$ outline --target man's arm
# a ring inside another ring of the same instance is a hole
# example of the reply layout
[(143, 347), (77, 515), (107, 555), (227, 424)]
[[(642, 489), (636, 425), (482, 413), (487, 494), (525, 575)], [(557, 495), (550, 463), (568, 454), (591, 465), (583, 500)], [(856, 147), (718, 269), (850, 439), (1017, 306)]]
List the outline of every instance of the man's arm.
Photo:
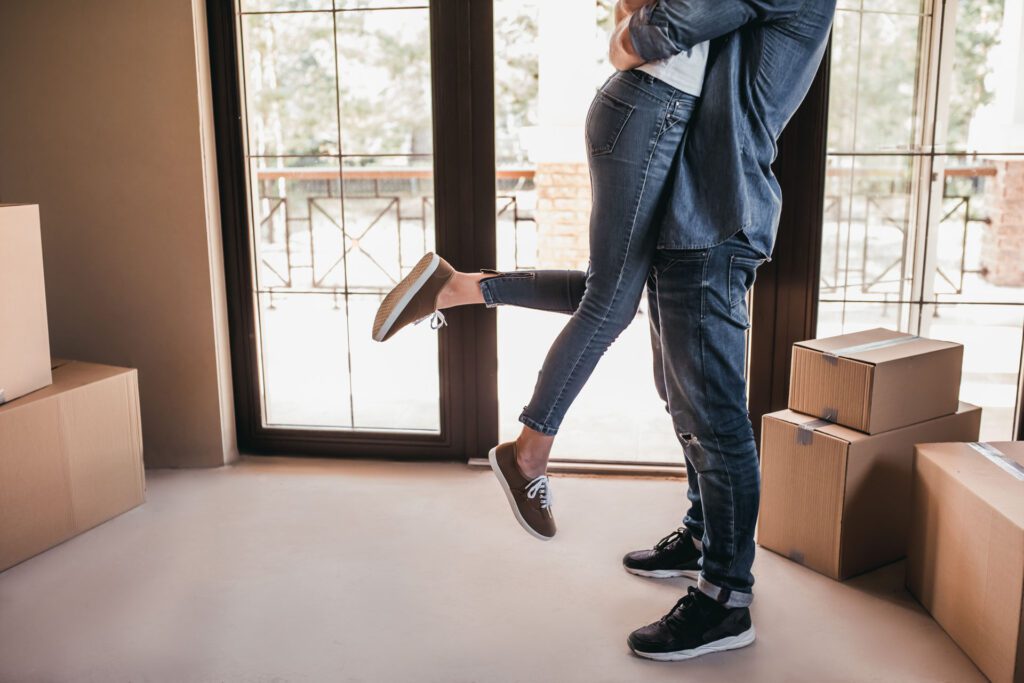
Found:
[(749, 23), (757, 21), (765, 22), (783, 18), (794, 13), (804, 5), (806, 0), (660, 0), (653, 5), (642, 8), (631, 15), (626, 32), (631, 42), (632, 52), (643, 61), (662, 59), (692, 48), (693, 46), (729, 33)]

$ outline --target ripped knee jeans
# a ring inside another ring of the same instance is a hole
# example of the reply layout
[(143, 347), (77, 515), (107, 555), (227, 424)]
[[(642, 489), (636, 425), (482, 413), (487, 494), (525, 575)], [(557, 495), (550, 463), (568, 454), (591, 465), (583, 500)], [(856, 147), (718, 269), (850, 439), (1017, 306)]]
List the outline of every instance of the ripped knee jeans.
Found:
[(696, 539), (702, 539), (702, 568), (698, 588), (729, 607), (750, 604), (754, 578), (751, 571), (755, 551), (754, 532), (758, 512), (760, 483), (757, 450), (747, 409), (746, 384), (746, 332), (749, 326), (747, 296), (763, 257), (740, 232), (723, 243), (706, 249), (659, 251), (648, 284), (652, 346), (654, 353), (655, 384), (669, 412), (686, 459), (689, 507), (683, 522)]

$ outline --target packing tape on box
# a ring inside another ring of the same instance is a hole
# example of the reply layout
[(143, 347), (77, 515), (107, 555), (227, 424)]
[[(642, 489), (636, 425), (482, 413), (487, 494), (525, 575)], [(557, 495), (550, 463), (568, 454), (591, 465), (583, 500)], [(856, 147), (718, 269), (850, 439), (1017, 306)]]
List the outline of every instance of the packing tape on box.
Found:
[(1020, 481), (1024, 481), (1024, 466), (1009, 458), (999, 450), (987, 443), (971, 442), (968, 445), (1003, 470)]
[(818, 419), (797, 425), (798, 429), (796, 435), (798, 445), (810, 445), (813, 440), (813, 434), (816, 429), (833, 424), (832, 422), (822, 419)]
[(902, 337), (897, 337), (889, 339), (844, 347), (830, 351), (822, 351), (823, 355), (830, 364), (836, 364), (839, 358), (851, 354), (885, 348), (921, 339), (922, 338), (914, 334)]

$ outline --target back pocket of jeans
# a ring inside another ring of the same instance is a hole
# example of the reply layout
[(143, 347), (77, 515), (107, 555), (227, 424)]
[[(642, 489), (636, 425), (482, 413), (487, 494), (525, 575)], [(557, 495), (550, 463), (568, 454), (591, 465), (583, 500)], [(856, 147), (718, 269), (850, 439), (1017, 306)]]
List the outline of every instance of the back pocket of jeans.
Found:
[(598, 91), (591, 105), (586, 122), (586, 135), (588, 147), (591, 156), (597, 156), (611, 153), (627, 121), (634, 110), (634, 106), (622, 101), (603, 91)]
[(753, 286), (756, 276), (756, 271), (763, 262), (763, 259), (755, 259), (732, 255), (730, 259), (729, 270), (730, 307), (734, 308), (745, 301), (749, 291)]
[(745, 326), (749, 326), (749, 314), (747, 310), (747, 296), (754, 283), (758, 267), (764, 262), (760, 259), (754, 259), (733, 255), (730, 258), (728, 278), (730, 313), (737, 322)]

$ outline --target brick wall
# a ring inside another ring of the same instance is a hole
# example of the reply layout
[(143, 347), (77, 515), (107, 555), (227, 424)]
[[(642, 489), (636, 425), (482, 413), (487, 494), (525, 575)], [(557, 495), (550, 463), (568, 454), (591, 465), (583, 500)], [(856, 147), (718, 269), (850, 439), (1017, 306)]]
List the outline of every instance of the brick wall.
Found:
[(981, 264), (987, 281), (1000, 286), (1024, 286), (1024, 159), (994, 161), (998, 173), (986, 185), (986, 196), (991, 222), (984, 231), (982, 245)]
[(536, 216), (538, 247), (538, 268), (553, 268), (585, 269), (589, 255), (589, 220), (591, 204), (591, 194), (588, 168), (586, 163), (538, 163), (534, 179), (537, 195)]

